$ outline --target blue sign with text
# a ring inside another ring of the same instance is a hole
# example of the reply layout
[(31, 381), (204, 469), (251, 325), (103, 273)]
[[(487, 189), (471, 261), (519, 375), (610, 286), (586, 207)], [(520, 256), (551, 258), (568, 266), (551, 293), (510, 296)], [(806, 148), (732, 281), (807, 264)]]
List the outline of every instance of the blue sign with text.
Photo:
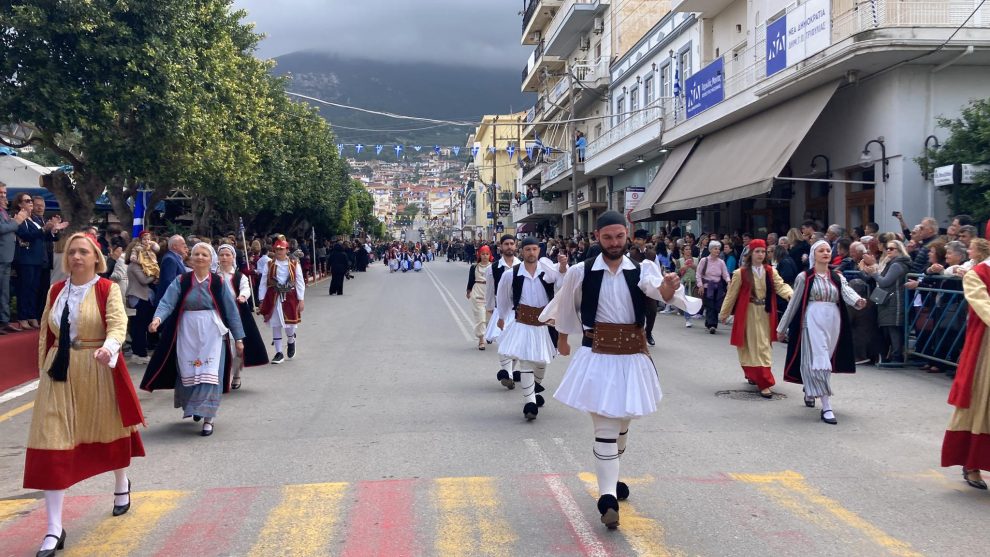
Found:
[(786, 68), (787, 66), (787, 17), (782, 17), (767, 26), (766, 49), (766, 75), (769, 76)]
[(724, 100), (724, 82), (723, 59), (719, 58), (710, 64), (685, 80), (686, 116), (690, 118)]

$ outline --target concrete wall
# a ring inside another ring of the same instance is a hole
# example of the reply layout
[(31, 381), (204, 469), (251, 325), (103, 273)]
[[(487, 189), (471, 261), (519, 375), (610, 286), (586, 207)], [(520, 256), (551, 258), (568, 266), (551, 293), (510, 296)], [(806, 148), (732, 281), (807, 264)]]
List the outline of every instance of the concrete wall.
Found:
[[(702, 49), (704, 56), (703, 64), (707, 64), (716, 58), (731, 53), (734, 47), (747, 40), (747, 0), (737, 0), (710, 20), (709, 31), (705, 38), (706, 42)], [(737, 31), (736, 25), (739, 25), (741, 30)]]

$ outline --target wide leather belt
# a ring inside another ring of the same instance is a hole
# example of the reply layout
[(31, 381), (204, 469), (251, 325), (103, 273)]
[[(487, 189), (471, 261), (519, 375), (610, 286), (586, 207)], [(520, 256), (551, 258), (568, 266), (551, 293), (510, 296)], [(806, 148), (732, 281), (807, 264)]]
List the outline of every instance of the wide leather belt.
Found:
[(616, 355), (648, 354), (645, 332), (644, 328), (636, 324), (624, 324), (596, 323), (594, 330), (585, 331), (582, 345), (591, 347), (593, 352), (601, 354)]
[(536, 307), (519, 304), (516, 309), (515, 321), (524, 324), (538, 327), (547, 325), (544, 323), (540, 322), (539, 317), (544, 308), (542, 307)]
[(767, 300), (763, 299), (750, 298), (750, 303), (760, 305), (764, 305), (766, 301)]
[(100, 348), (104, 345), (105, 339), (77, 339), (79, 338), (71, 340), (71, 348), (76, 350)]

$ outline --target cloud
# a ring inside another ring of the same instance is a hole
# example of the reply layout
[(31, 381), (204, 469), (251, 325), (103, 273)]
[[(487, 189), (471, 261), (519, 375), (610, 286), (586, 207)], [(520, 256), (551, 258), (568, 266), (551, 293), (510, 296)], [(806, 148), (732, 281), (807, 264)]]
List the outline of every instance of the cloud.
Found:
[(483, 67), (522, 67), (532, 47), (520, 47), (521, 19), (518, 13), (522, 7), (522, 0), (493, 0), (489, 2), (464, 0), (234, 0), (234, 7), (248, 11), (245, 21), (256, 25), (256, 30), (267, 35), (259, 47), (258, 55), (267, 58), (301, 50), (314, 50), (385, 61), (409, 61), (452, 62)]

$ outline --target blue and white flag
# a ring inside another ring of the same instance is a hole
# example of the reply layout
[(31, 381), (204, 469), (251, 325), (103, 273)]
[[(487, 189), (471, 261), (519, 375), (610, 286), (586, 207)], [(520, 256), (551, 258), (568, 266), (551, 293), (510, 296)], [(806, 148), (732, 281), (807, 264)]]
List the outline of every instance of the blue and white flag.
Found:
[(527, 158), (532, 159), (533, 159), (534, 155), (534, 146), (530, 145), (526, 147)]
[(396, 153), (397, 158), (399, 158), (403, 149), (404, 148), (400, 145), (396, 144), (394, 147), (394, 149)]
[(417, 146), (413, 146), (413, 147), (416, 152), (420, 152), (422, 148), (422, 146), (420, 145), (415, 145)]
[(506, 149), (507, 154), (508, 153), (510, 163), (512, 161), (516, 148), (514, 145), (509, 145)]
[(336, 145), (338, 150), (338, 154), (341, 155), (343, 154), (344, 146), (344, 144), (340, 143), (339, 143)]
[(364, 148), (364, 145), (359, 143), (355, 145), (356, 153), (360, 154)]
[(459, 146), (455, 146), (451, 148), (453, 152), (455, 157), (457, 157), (459, 154), (461, 148)]
[(496, 148), (495, 146), (491, 146), (488, 148), (488, 152), (492, 154), (495, 154), (496, 152)]
[(535, 138), (534, 141), (533, 145), (535, 149), (539, 150), (543, 150), (544, 146), (542, 141), (540, 138), (539, 134), (534, 133)]
[(144, 220), (148, 198), (151, 192), (148, 190), (139, 189), (135, 195), (135, 202), (133, 214), (133, 219), (132, 238), (137, 238), (144, 229)]
[(435, 145), (434, 148), (434, 152), (436, 155), (440, 155), (441, 153), (441, 148), (439, 145)]
[(681, 97), (681, 87), (679, 74), (679, 70), (675, 67), (674, 74), (673, 93), (674, 97)]
[(479, 151), (479, 147), (476, 145), (472, 147), (471, 151), (472, 157), (477, 157)]
[(244, 224), (243, 219), (242, 217), (239, 217), (239, 233), (243, 234), (245, 232), (245, 228)]
[(384, 147), (385, 146), (381, 144), (377, 144), (375, 147), (376, 155), (380, 155)]

